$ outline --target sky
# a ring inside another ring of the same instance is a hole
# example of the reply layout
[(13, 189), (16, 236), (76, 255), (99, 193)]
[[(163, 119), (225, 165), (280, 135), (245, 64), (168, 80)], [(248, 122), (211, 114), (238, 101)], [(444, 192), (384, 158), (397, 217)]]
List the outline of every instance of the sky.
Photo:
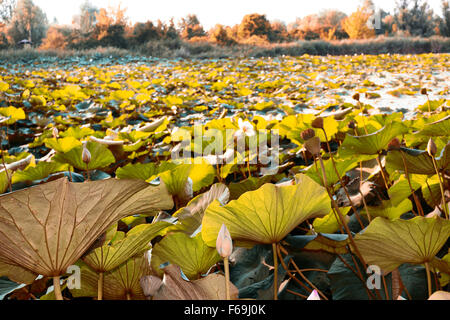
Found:
[[(265, 14), (269, 20), (280, 20), (286, 23), (294, 22), (296, 18), (319, 12), (326, 9), (338, 9), (348, 14), (355, 12), (361, 0), (251, 0), (148, 0), (89, 0), (92, 4), (100, 8), (105, 8), (122, 4), (122, 7), (127, 7), (127, 15), (132, 23), (139, 22), (162, 20), (166, 22), (173, 17), (176, 21), (190, 14), (196, 14), (204, 28), (208, 30), (217, 23), (230, 26), (240, 23), (244, 15), (252, 13)], [(81, 5), (85, 0), (34, 0), (33, 2), (42, 8), (51, 23), (55, 16), (59, 24), (71, 24), (73, 16), (78, 13)], [(375, 6), (389, 12), (393, 12), (396, 0), (374, 0)], [(441, 0), (427, 0), (428, 4), (432, 7), (437, 14), (441, 14)]]

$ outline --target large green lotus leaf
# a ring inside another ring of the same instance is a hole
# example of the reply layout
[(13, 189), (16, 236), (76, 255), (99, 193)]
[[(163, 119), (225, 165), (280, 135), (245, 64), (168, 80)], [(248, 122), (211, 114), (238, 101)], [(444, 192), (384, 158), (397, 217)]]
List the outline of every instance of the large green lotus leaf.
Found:
[(21, 108), (16, 108), (11, 106), (11, 107), (0, 108), (0, 115), (10, 118), (4, 122), (2, 123), (8, 125), (9, 125), (13, 124), (19, 120), (24, 120), (26, 117), (24, 110)]
[(134, 180), (123, 180), (111, 179), (81, 183), (71, 183), (65, 177), (57, 180), (0, 196), (0, 254), (4, 259), (38, 274), (46, 276), (57, 276), (63, 274), (69, 266), (79, 259), (110, 226), (121, 218), (135, 214), (144, 214), (172, 208), (173, 202), (164, 185), (152, 186), (142, 181)]
[[(346, 174), (347, 171), (351, 170), (356, 167), (358, 163), (356, 159), (350, 159), (338, 161), (339, 160), (334, 160), (335, 164), (333, 164), (333, 159), (329, 159), (324, 161), (325, 172), (327, 177), (328, 187), (331, 187), (339, 181), (339, 176), (342, 177)], [(323, 186), (323, 181), (322, 170), (319, 163), (311, 165), (305, 173), (316, 182)], [(337, 175), (336, 170), (338, 171), (339, 175)]]
[[(389, 152), (386, 159), (386, 168), (388, 172), (392, 172), (396, 170), (403, 172), (405, 171), (405, 167), (403, 159), (404, 158), (409, 174), (413, 174), (432, 175), (436, 174), (432, 159), (428, 154), (427, 151), (412, 149), (402, 148), (399, 150), (394, 150)], [(448, 143), (441, 152), (440, 157), (436, 159), (438, 170), (443, 171), (450, 175), (450, 143)]]
[[(174, 265), (168, 265), (164, 270), (164, 274), (163, 283), (161, 287), (153, 297), (153, 300), (226, 300), (225, 277), (217, 273), (211, 274), (204, 278), (192, 281), (187, 281), (182, 278), (180, 268)], [(237, 299), (238, 295), (238, 290), (230, 281), (230, 298), (233, 300)]]
[(432, 218), (416, 217), (410, 220), (398, 220), (391, 221), (377, 216), (361, 234), (356, 235), (355, 241), (358, 248), (366, 262), (370, 265), (378, 265), (382, 270), (386, 274), (394, 270), (402, 264), (406, 263), (417, 264), (422, 264), (426, 262), (431, 262), (450, 236), (450, 221), (439, 218)]
[[(149, 267), (147, 257), (143, 254), (131, 258), (117, 268), (104, 274), (103, 287), (103, 300), (125, 300), (129, 299), (134, 300), (144, 300), (145, 298), (143, 291), (140, 285), (140, 278), (148, 274), (149, 272)], [(70, 289), (71, 294), (75, 297), (97, 297), (98, 293), (98, 274), (82, 262), (77, 262), (77, 265), (81, 266), (81, 278), (80, 289)]]
[(221, 260), (221, 259), (215, 247), (211, 248), (205, 244), (200, 234), (194, 237), (193, 237), (181, 232), (177, 232), (165, 236), (161, 241), (156, 244), (152, 250), (152, 266), (153, 270), (157, 271), (160, 265), (167, 262), (179, 266), (185, 275), (190, 279), (199, 279), (202, 275), (207, 273), (212, 266)]
[(353, 136), (348, 134), (339, 149), (339, 155), (344, 158), (353, 157), (356, 155), (375, 155), (387, 148), (388, 144), (394, 138), (402, 135), (408, 132), (407, 126), (400, 122), (392, 122), (375, 132), (367, 135), (357, 136)]
[(63, 163), (67, 163), (80, 170), (93, 170), (103, 168), (108, 166), (116, 161), (113, 154), (106, 145), (91, 141), (86, 142), (86, 147), (89, 151), (91, 155), (91, 160), (87, 165), (83, 162), (82, 158), (83, 146), (81, 145), (71, 149), (70, 151), (63, 153), (57, 153), (54, 157), (55, 161)]
[(153, 224), (149, 224), (139, 225), (130, 230), (127, 234), (126, 237), (119, 241), (114, 241), (113, 245), (105, 245), (97, 248), (83, 257), (83, 261), (96, 271), (103, 273), (114, 269), (130, 258), (143, 252), (150, 249), (150, 241), (158, 235), (159, 235), (162, 230), (172, 225), (167, 222), (161, 221)]
[(140, 163), (133, 164), (129, 164), (116, 170), (116, 177), (120, 179), (138, 179), (147, 181), (151, 181), (155, 179), (160, 173), (171, 170), (177, 166), (175, 163), (168, 162), (164, 162), (159, 165), (155, 163), (148, 163), (144, 164)]
[(431, 123), (425, 125), (423, 129), (418, 134), (426, 136), (449, 136), (450, 134), (450, 115), (438, 121)]
[[(408, 198), (404, 198), (404, 200), (400, 202), (396, 203), (391, 200), (383, 200), (381, 205), (377, 206), (367, 206), (368, 210), (371, 217), (382, 217), (393, 220), (400, 218), (404, 213), (410, 212), (413, 208), (412, 202)], [(362, 210), (361, 213), (366, 214), (365, 210)]]
[(201, 225), (204, 213), (207, 207), (215, 200), (217, 200), (224, 205), (228, 202), (230, 193), (226, 185), (218, 183), (212, 186), (209, 191), (199, 195), (190, 201), (187, 205), (176, 212), (173, 216), (178, 218), (178, 223), (169, 229), (174, 231), (176, 230), (191, 234), (195, 232)]
[(21, 171), (16, 171), (12, 178), (12, 183), (24, 182), (28, 182), (45, 179), (50, 175), (57, 172), (68, 171), (68, 164), (64, 164), (52, 161), (50, 162), (40, 162), (33, 166), (28, 166), (25, 170)]
[(257, 190), (248, 192), (242, 195), (238, 200), (233, 200), (224, 207), (217, 201), (213, 202), (206, 210), (203, 220), (202, 232), (203, 238), (209, 246), (215, 246), (217, 236), (222, 224), (225, 224), (230, 232), (232, 239), (238, 242), (272, 244), (280, 241), (297, 226), (305, 220), (323, 216), (329, 213), (331, 209), (330, 202), (326, 189), (321, 186), (305, 175), (297, 176), (297, 185), (280, 187), (272, 184), (266, 184)]

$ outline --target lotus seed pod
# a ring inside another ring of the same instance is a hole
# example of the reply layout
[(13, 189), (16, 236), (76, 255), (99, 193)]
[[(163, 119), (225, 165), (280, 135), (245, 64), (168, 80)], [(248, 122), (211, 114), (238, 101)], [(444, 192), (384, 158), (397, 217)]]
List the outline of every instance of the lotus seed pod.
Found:
[(222, 224), (222, 226), (218, 234), (216, 242), (216, 248), (219, 254), (222, 258), (227, 258), (232, 254), (233, 248), (232, 239), (230, 234), (228, 230), (225, 225), (226, 224)]
[(85, 164), (89, 164), (91, 160), (91, 154), (89, 150), (88, 150), (84, 144), (83, 145), (82, 156), (82, 160)]
[(426, 88), (422, 88), (420, 92), (421, 92), (422, 95), (427, 95), (427, 89)]
[(301, 138), (306, 141), (307, 140), (308, 140), (314, 137), (315, 135), (315, 131), (312, 129), (308, 129), (302, 132), (301, 133)]
[(316, 156), (320, 154), (321, 146), (320, 138), (318, 137), (314, 137), (310, 139), (309, 139), (306, 141), (305, 142), (304, 147), (312, 154)]
[(356, 129), (356, 125), (355, 120), (354, 122), (353, 120), (348, 123), (348, 128), (352, 129)]
[(437, 152), (437, 147), (435, 143), (431, 137), (428, 142), (427, 149), (428, 154), (432, 157), (434, 157)]
[(359, 101), (360, 101), (360, 94), (359, 93), (355, 93), (352, 97), (354, 100)]
[(324, 127), (324, 121), (322, 117), (317, 117), (312, 123), (312, 127), (318, 129), (323, 129)]
[(154, 296), (162, 285), (163, 281), (158, 277), (150, 275), (151, 276), (145, 276), (141, 277), (140, 282), (141, 287), (143, 290), (144, 295), (147, 297)]

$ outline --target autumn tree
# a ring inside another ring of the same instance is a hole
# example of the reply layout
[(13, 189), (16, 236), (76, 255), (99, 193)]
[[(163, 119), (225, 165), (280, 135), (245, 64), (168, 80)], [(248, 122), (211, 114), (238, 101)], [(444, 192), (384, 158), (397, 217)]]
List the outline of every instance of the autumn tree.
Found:
[(186, 17), (187, 18), (182, 18), (179, 24), (181, 38), (189, 40), (195, 37), (202, 37), (206, 35), (206, 34), (197, 17), (195, 14), (191, 14)]
[(154, 40), (160, 38), (160, 33), (158, 29), (151, 21), (148, 21), (144, 23), (139, 22), (134, 25), (132, 29), (131, 34), (132, 42), (137, 45), (143, 44), (151, 40)]
[(107, 11), (105, 8), (101, 8), (98, 13), (95, 13), (96, 23), (93, 34), (95, 38), (99, 41), (101, 46), (110, 46), (122, 48), (125, 48), (127, 44), (125, 38), (125, 29), (128, 23), (126, 15), (126, 8), (121, 8), (120, 5), (117, 8), (109, 7)]
[(10, 41), (16, 43), (24, 39), (27, 39), (38, 45), (45, 36), (48, 26), (47, 18), (44, 12), (30, 0), (19, 0), (16, 7), (13, 12), (13, 16), (9, 25), (8, 34)]
[(432, 10), (426, 1), (423, 2), (419, 0), (402, 0), (397, 2), (394, 18), (396, 29), (403, 34), (410, 36), (422, 36), (427, 37), (432, 35), (435, 33), (435, 29), (437, 25), (437, 21)]
[(371, 38), (375, 36), (375, 31), (373, 27), (369, 27), (368, 22), (374, 13), (366, 8), (367, 7), (360, 6), (357, 11), (353, 13), (348, 17), (343, 20), (342, 25), (344, 30), (348, 35), (350, 39), (364, 39)]
[(42, 49), (62, 49), (66, 48), (67, 44), (67, 39), (60, 27), (56, 26), (52, 26), (48, 29), (46, 37), (44, 38), (40, 47)]
[(81, 34), (87, 34), (93, 31), (97, 21), (96, 15), (99, 14), (99, 9), (93, 5), (89, 1), (85, 1), (80, 8), (80, 13), (74, 16), (72, 23), (76, 29), (80, 30)]
[(450, 37), (450, 8), (449, 1), (445, 1), (443, 0), (442, 3), (442, 18), (439, 25), (440, 34), (446, 37)]
[(242, 39), (251, 38), (249, 37), (256, 36), (268, 39), (271, 32), (271, 26), (265, 15), (258, 14), (254, 13), (255, 14), (249, 14), (244, 16), (242, 21), (238, 28), (238, 37)]
[(220, 45), (227, 46), (232, 45), (236, 43), (234, 39), (230, 36), (230, 33), (228, 29), (227, 31), (227, 28), (220, 24), (218, 24), (212, 29), (211, 29), (209, 33), (211, 41)]
[(323, 11), (318, 15), (318, 19), (319, 29), (318, 31), (321, 39), (329, 40), (340, 39), (347, 37), (346, 36), (345, 32), (342, 27), (342, 22), (347, 16), (346, 14), (340, 11), (336, 10), (330, 10), (332, 9)]
[(270, 23), (270, 32), (269, 39), (274, 42), (281, 42), (288, 41), (289, 39), (289, 35), (288, 33), (286, 24), (281, 21), (277, 20)]

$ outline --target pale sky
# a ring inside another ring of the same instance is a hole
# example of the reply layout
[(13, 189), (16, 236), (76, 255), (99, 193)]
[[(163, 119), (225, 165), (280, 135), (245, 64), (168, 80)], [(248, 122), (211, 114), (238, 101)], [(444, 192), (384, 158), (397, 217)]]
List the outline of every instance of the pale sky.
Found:
[[(265, 14), (269, 20), (279, 20), (289, 23), (294, 21), (298, 17), (303, 17), (309, 14), (317, 13), (325, 9), (338, 9), (348, 14), (355, 12), (361, 0), (309, 0), (305, 1), (293, 0), (167, 0), (90, 0), (92, 4), (99, 8), (111, 6), (116, 6), (121, 3), (123, 7), (127, 7), (127, 15), (131, 22), (144, 22), (148, 20), (155, 21), (159, 19), (166, 22), (174, 16), (175, 22), (189, 14), (196, 14), (204, 28), (208, 30), (217, 23), (230, 26), (240, 23), (245, 14), (254, 13)], [(53, 17), (57, 18), (59, 24), (71, 24), (73, 15), (77, 14), (84, 0), (34, 0), (35, 4), (41, 7), (47, 15), (49, 22), (53, 22)], [(374, 0), (375, 6), (383, 9), (392, 13), (396, 0)], [(433, 8), (435, 13), (441, 15), (441, 0), (427, 0), (428, 4)]]

